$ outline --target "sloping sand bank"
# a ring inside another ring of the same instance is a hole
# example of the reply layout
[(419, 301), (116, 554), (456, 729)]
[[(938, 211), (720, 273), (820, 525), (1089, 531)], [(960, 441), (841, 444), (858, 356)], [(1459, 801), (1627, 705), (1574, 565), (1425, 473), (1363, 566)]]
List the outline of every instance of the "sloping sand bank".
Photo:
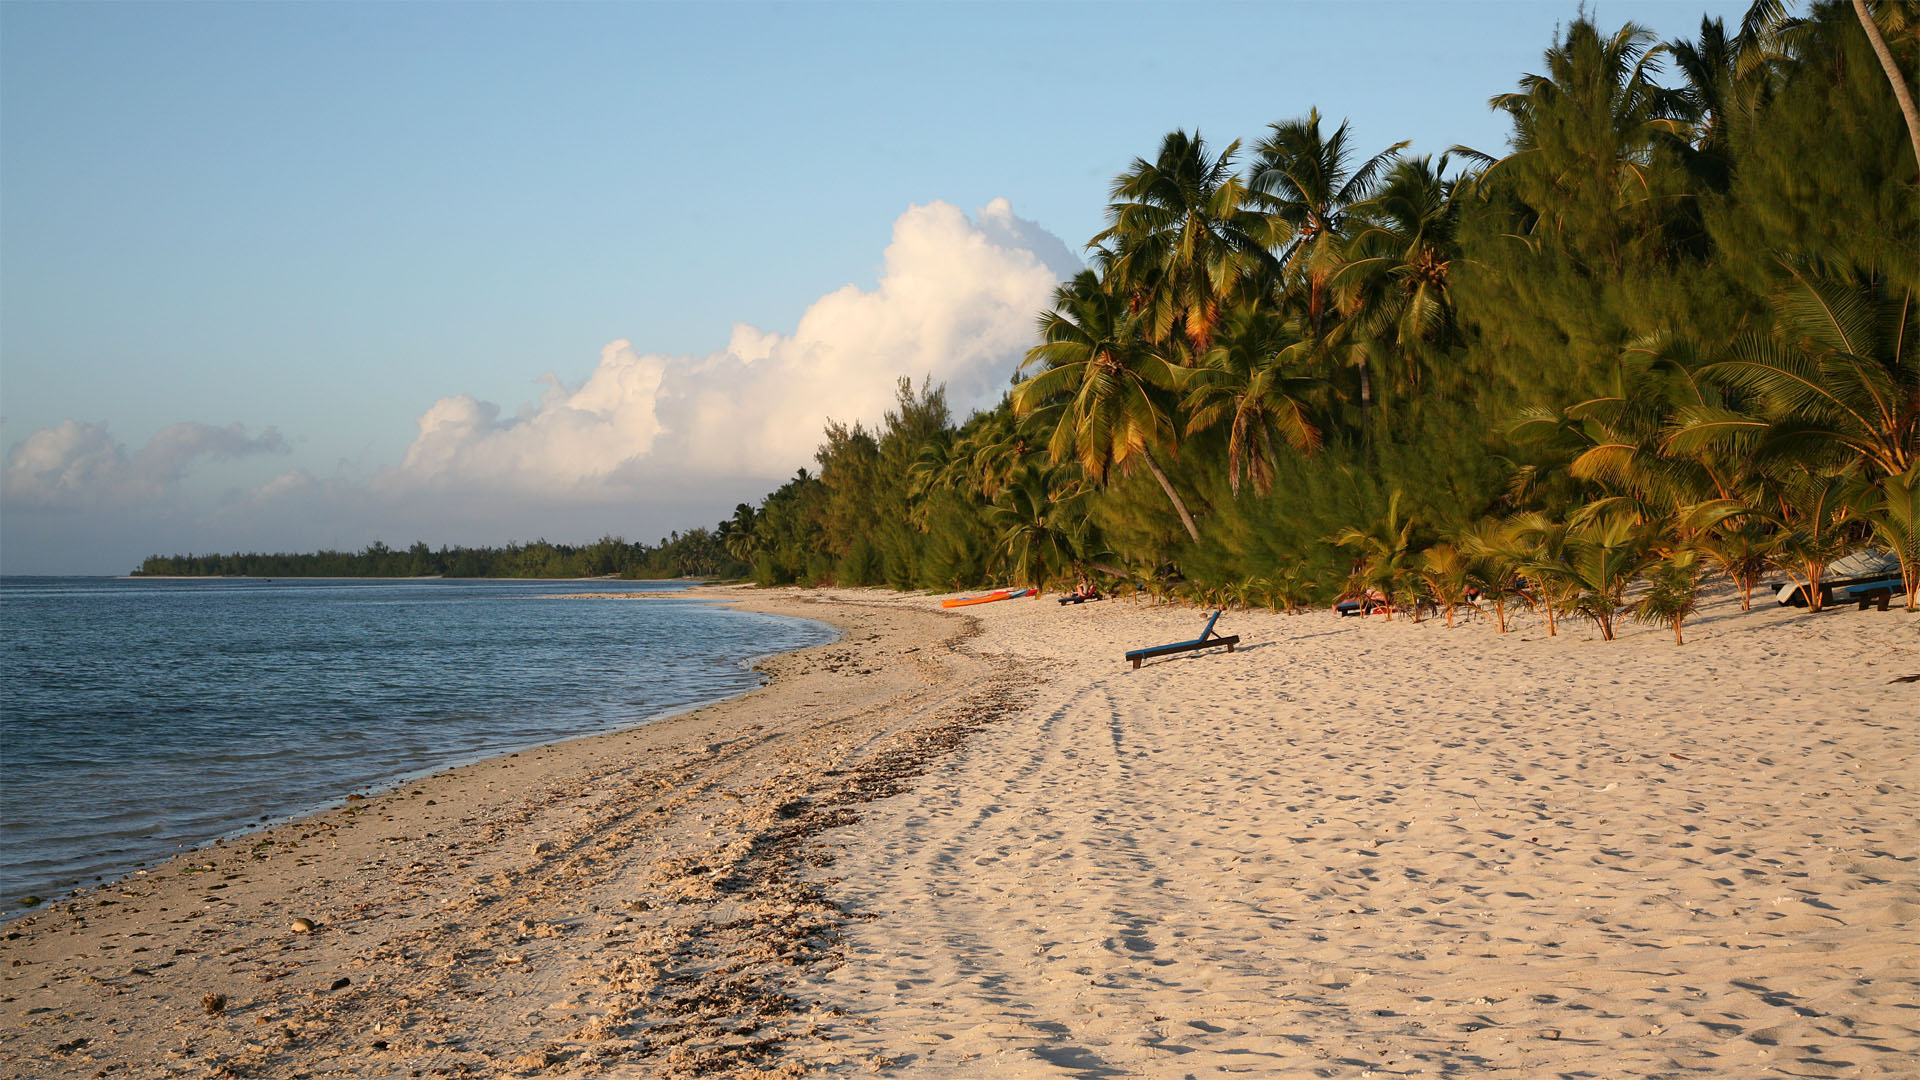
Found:
[(1017, 720), (981, 731), (958, 759), (842, 837), (839, 893), (874, 918), (849, 931), (847, 963), (818, 982), (819, 1000), (849, 1010), (848, 1045), (890, 1055), (913, 1077), (1894, 1077), (1920, 1069), (1919, 863), (1920, 685), (1890, 682), (1920, 672), (1915, 620), (1894, 612), (1739, 610), (1722, 595), (1678, 648), (1664, 629), (1635, 627), (1614, 644), (1579, 626), (1549, 640), (1535, 620), (1502, 637), (1489, 626), (1227, 613), (1219, 627), (1244, 645), (1127, 668), (1123, 650), (1195, 637), (1203, 614), (1109, 602), (1070, 607), (1024, 601), (982, 608), (978, 652), (1018, 657), (1045, 670)]
[(767, 690), (658, 725), (485, 762), (181, 859), (6, 925), (0, 946), (0, 1076), (518, 1076), (1287, 1077), (1885, 1077), (1910, 1075), (1919, 1054), (1920, 683), (1920, 632), (1901, 613), (1754, 611), (1719, 597), (1678, 648), (1664, 629), (1635, 627), (1614, 644), (1576, 627), (1549, 641), (1534, 621), (1503, 637), (1486, 626), (1229, 612), (1220, 624), (1242, 647), (1126, 666), (1123, 650), (1193, 637), (1205, 616), (1186, 609), (1023, 600), (940, 614), (937, 597), (742, 592), (753, 607), (832, 620), (848, 630), (842, 643), (769, 661)]

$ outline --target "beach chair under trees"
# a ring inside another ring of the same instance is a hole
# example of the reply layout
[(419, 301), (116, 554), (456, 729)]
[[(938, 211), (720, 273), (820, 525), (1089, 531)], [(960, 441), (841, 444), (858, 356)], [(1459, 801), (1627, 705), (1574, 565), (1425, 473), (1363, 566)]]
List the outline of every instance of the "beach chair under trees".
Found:
[(1216, 610), (1209, 619), (1201, 635), (1193, 640), (1125, 652), (1125, 659), (1131, 661), (1133, 669), (1139, 669), (1143, 660), (1160, 656), (1220, 646), (1224, 646), (1230, 654), (1240, 639), (1236, 636), (1218, 636), (1214, 634), (1214, 626), (1223, 610)]

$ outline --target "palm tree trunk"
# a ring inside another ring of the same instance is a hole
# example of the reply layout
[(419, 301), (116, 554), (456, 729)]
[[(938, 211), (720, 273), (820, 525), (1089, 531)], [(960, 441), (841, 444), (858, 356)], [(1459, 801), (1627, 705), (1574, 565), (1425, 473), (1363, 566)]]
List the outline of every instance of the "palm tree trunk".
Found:
[(1370, 419), (1373, 403), (1371, 380), (1367, 362), (1363, 359), (1358, 366), (1360, 399), (1362, 416), (1361, 420), (1363, 435), (1370, 436), (1371, 430), (1371, 423)]
[(1916, 167), (1920, 169), (1920, 111), (1906, 85), (1905, 77), (1898, 68), (1890, 49), (1873, 18), (1865, 0), (1853, 0), (1854, 10), (1888, 78), (1903, 115), (1915, 156)]
[(1176, 491), (1149, 448), (1143, 447), (1142, 454), (1150, 470), (1163, 489), (1175, 509), (1192, 541), (1198, 544), (1200, 540), (1196, 525), (1184, 502)]

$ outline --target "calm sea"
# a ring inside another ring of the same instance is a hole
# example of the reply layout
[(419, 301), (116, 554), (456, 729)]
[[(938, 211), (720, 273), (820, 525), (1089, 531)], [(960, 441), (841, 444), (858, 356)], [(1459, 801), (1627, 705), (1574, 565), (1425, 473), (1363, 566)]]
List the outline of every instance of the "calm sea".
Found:
[[(0, 913), (15, 913), (23, 896), (52, 898), (256, 824), (318, 810), (350, 794), (489, 755), (629, 726), (756, 687), (751, 659), (832, 641), (833, 629), (807, 621), (726, 610), (677, 596), (681, 585), (631, 582), (0, 578)], [(645, 599), (551, 599), (556, 593), (643, 592)]]

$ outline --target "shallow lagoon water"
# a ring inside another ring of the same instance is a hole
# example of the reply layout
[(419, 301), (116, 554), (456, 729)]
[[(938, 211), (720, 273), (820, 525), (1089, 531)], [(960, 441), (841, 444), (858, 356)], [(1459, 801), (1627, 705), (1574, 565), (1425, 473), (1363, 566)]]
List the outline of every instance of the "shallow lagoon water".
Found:
[[(567, 581), (10, 578), (0, 582), (0, 912), (13, 912), (22, 896), (55, 897), (260, 823), (318, 810), (355, 791), (379, 789), (415, 775), (557, 740), (624, 728), (754, 688), (753, 659), (833, 640), (832, 628), (802, 620), (728, 610), (679, 596), (679, 583)], [(552, 599), (557, 593), (645, 593), (645, 599)]]

